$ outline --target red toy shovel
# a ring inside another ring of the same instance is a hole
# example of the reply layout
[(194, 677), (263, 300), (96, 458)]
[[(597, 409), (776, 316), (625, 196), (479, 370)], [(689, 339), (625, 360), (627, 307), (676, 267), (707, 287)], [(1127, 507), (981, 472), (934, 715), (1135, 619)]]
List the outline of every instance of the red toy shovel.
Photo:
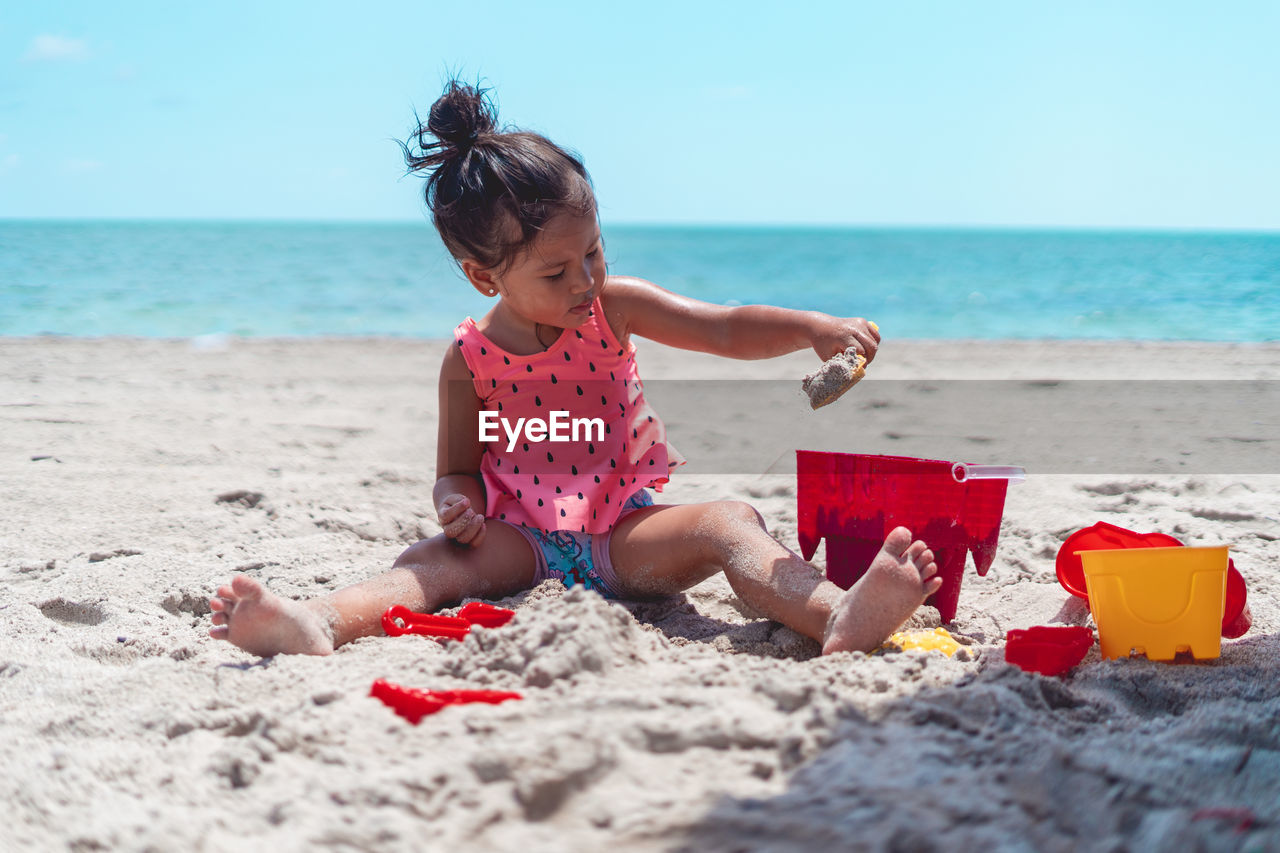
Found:
[(496, 704), (512, 699), (522, 699), (520, 694), (506, 691), (474, 690), (423, 691), (405, 687), (380, 679), (373, 682), (370, 695), (379, 699), (399, 715), (416, 726), (424, 716), (434, 714), (447, 706), (479, 702), (483, 703)]

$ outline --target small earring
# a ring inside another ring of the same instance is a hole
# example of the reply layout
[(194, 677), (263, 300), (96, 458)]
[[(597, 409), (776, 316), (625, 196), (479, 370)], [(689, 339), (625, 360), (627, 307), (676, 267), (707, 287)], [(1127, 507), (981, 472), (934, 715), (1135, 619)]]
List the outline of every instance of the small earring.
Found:
[(488, 295), (492, 296), (496, 294), (496, 288), (489, 288), (488, 293)]

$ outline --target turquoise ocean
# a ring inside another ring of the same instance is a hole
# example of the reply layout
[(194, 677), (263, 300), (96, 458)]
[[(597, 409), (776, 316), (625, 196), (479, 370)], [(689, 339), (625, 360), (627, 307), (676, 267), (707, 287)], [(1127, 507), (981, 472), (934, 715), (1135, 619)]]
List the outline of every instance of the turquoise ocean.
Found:
[[(875, 319), (888, 335), (906, 338), (1015, 338), (1189, 340), (1251, 342), (1280, 340), (1280, 233), (1154, 232), (876, 228), (606, 226), (604, 230), (610, 271), (641, 276), (677, 292), (720, 304), (765, 303)], [(427, 222), (399, 224), (0, 221), (0, 335), (191, 337), (207, 335), (445, 337), (467, 315), (480, 316), (490, 304), (467, 286)]]

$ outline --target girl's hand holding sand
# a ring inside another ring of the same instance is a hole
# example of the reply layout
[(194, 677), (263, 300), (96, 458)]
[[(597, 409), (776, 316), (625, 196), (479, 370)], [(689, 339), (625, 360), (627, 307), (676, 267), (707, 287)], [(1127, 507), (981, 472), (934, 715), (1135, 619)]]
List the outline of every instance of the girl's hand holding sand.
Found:
[(869, 363), (873, 361), (881, 339), (878, 328), (875, 324), (863, 318), (839, 318), (822, 315), (823, 319), (817, 323), (812, 338), (812, 347), (822, 360), (826, 361), (852, 347), (856, 349)]

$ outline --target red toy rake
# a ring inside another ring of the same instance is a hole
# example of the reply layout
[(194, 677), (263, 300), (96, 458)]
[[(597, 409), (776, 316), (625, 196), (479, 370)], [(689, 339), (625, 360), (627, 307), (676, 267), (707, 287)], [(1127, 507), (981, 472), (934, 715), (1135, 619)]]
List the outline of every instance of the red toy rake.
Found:
[(474, 624), (493, 629), (507, 624), (514, 617), (514, 611), (479, 602), (471, 602), (464, 606), (456, 616), (416, 613), (403, 606), (397, 605), (387, 609), (382, 616), (382, 626), (385, 633), (393, 637), (411, 634), (461, 640), (467, 635)]

